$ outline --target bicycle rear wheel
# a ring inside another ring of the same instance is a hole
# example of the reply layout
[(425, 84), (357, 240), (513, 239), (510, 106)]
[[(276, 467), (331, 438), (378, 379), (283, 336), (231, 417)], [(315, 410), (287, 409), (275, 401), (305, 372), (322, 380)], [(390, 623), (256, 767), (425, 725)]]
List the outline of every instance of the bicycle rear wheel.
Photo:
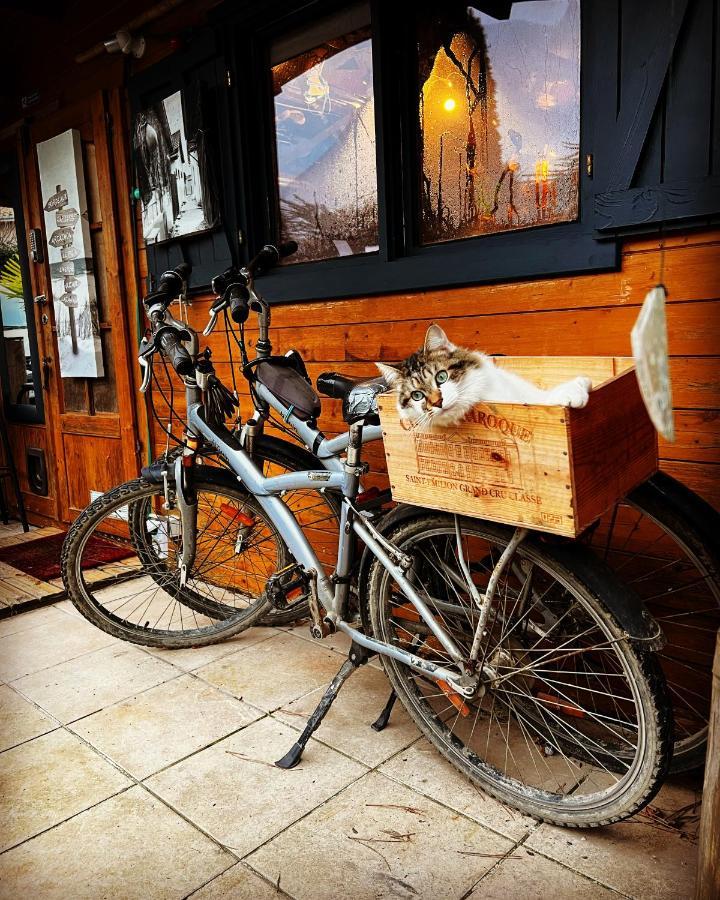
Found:
[(675, 741), (671, 772), (685, 772), (704, 763), (711, 701), (713, 656), (717, 631), (720, 627), (720, 516), (689, 489), (665, 473), (658, 473), (622, 500), (585, 534), (582, 538), (643, 600), (664, 631), (666, 642), (658, 654), (666, 679), (674, 713)]
[[(420, 729), (453, 765), (493, 796), (536, 818), (566, 826), (591, 827), (618, 821), (638, 811), (655, 795), (668, 768), (672, 746), (672, 719), (661, 670), (653, 655), (629, 642), (622, 627), (591, 585), (605, 583), (609, 592), (615, 583), (611, 573), (582, 552), (570, 568), (550, 546), (530, 537), (519, 546), (513, 563), (501, 577), (480, 648), (482, 691), (471, 701), (393, 658), (382, 657), (392, 685)], [(412, 559), (416, 586), (436, 617), (468, 657), (479, 615), (468, 591), (458, 559), (454, 516), (430, 514), (402, 525), (388, 537)], [(446, 652), (424, 624), (387, 570), (378, 562), (372, 567), (369, 594), (370, 615), (375, 636), (438, 665), (453, 665)], [(513, 532), (483, 521), (461, 519), (460, 524), (463, 555), (473, 566), (473, 580), (480, 593), (486, 589), (490, 573)]]
[(289, 563), (285, 544), (254, 498), (229, 483), (225, 472), (197, 466), (194, 481), (198, 502), (195, 560), (183, 586), (180, 580), (179, 560), (182, 549), (182, 524), (177, 508), (165, 508), (164, 486), (139, 479), (121, 485), (94, 501), (74, 523), (64, 544), (62, 558), (63, 579), (71, 601), (88, 620), (108, 633), (129, 641), (155, 647), (176, 648), (206, 645), (228, 638), (255, 623), (270, 607), (264, 592), (268, 577)]

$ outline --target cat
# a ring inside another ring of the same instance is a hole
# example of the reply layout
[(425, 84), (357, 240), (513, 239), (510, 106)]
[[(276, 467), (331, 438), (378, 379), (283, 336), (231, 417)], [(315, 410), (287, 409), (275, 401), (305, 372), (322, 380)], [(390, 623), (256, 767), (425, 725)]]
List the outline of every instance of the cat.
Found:
[(492, 359), (484, 353), (457, 346), (450, 342), (442, 328), (433, 323), (427, 330), (424, 346), (395, 367), (381, 363), (376, 364), (389, 386), (396, 390), (398, 411), (402, 421), (415, 427), (426, 424), (447, 427), (457, 424), (477, 404), (483, 402), (552, 405), (580, 408), (587, 404), (592, 383), (588, 377), (580, 376), (548, 390), (543, 390), (507, 369), (496, 367)]

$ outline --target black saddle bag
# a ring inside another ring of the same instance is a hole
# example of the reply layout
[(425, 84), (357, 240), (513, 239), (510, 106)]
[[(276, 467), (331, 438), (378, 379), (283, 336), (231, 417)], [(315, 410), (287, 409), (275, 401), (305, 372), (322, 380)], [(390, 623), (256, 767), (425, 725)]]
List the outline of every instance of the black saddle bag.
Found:
[(260, 361), (254, 368), (255, 379), (262, 384), (300, 419), (305, 421), (318, 418), (321, 410), (321, 402), (319, 397), (312, 386), (298, 370), (296, 360), (292, 357), (279, 356)]

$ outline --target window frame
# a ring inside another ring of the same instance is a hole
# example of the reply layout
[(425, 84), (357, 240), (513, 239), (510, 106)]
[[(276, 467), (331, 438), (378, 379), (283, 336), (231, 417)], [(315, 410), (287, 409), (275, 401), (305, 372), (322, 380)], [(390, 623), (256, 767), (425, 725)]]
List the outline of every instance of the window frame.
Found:
[(18, 252), (22, 278), (25, 310), (35, 395), (35, 403), (16, 404), (9, 394), (9, 377), (4, 339), (4, 326), (0, 309), (0, 373), (2, 385), (3, 414), (10, 421), (32, 424), (43, 424), (45, 420), (44, 400), (37, 332), (35, 318), (35, 305), (31, 279), (27, 241), (27, 233), (21, 193), (19, 165), (17, 157), (8, 153), (0, 157), (0, 171), (7, 166), (6, 183), (8, 187), (7, 197), (15, 213), (15, 224), (18, 243)]
[[(596, 0), (582, 0), (580, 38), (581, 67), (579, 209), (578, 220), (425, 245), (419, 244), (418, 219), (416, 130), (417, 58), (414, 30), (407, 27), (406, 5), (370, 0), (371, 13), (377, 158), (379, 253), (303, 263), (278, 268), (263, 278), (263, 289), (275, 304), (455, 287), (492, 282), (558, 276), (617, 269), (618, 247), (614, 236), (600, 240), (593, 220), (594, 184), (584, 162), (594, 143), (595, 108), (602, 105), (602, 93), (593, 86), (603, 83), (602, 49), (592, 40), (603, 8)], [(242, 255), (246, 258), (279, 233), (276, 197), (275, 140), (269, 49), (273, 40), (338, 8), (326, 0), (316, 0), (298, 11), (286, 0), (275, 1), (270, 12), (254, 7), (247, 12), (222, 15), (229, 74), (235, 96), (230, 101), (235, 114), (239, 156), (237, 206), (239, 231), (251, 238)], [(238, 86), (252, 84), (257, 90), (243, 90)], [(412, 5), (412, 15), (422, 2)]]

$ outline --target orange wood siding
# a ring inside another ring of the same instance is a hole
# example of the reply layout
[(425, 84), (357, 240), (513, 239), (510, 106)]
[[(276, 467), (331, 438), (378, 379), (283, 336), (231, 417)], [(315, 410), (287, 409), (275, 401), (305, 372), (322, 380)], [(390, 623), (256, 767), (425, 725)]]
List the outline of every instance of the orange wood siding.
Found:
[[(663, 262), (658, 238), (628, 240), (623, 246), (621, 270), (613, 273), (480, 286), (358, 299), (277, 306), (273, 310), (271, 335), (276, 352), (297, 348), (305, 358), (313, 381), (321, 371), (335, 369), (358, 375), (375, 373), (374, 361), (396, 361), (420, 345), (428, 323), (439, 321), (453, 341), (494, 353), (510, 355), (630, 355), (630, 332), (647, 290), (657, 282), (661, 272), (669, 293), (668, 317), (677, 438), (673, 444), (660, 441), (661, 466), (720, 508), (720, 229), (666, 237)], [(227, 384), (231, 383), (225, 334), (219, 331), (210, 340), (218, 373)], [(323, 399), (322, 427), (330, 435), (344, 430), (338, 401)], [(193, 301), (189, 319), (200, 330), (207, 321), (208, 298)], [(369, 448), (368, 457), (381, 482), (384, 462), (380, 446)], [(243, 393), (242, 410), (245, 417), (251, 413), (249, 397)], [(164, 447), (164, 438), (155, 426), (156, 450)], [(249, 344), (253, 346), (257, 332), (248, 328)]]

